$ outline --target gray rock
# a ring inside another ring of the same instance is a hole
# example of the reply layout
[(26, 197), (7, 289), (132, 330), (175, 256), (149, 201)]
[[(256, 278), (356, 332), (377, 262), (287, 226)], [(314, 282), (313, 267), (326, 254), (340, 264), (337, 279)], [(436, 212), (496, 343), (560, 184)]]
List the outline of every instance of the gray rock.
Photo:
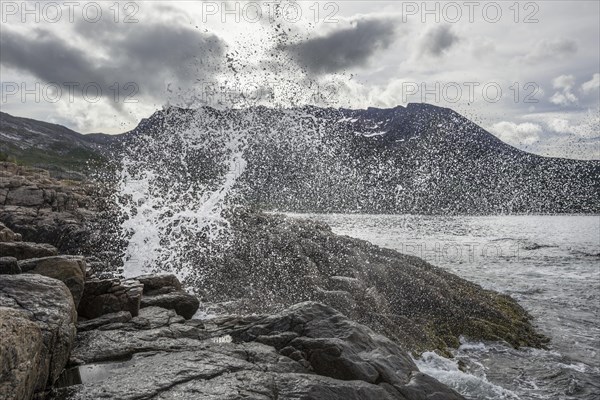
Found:
[(171, 274), (160, 274), (156, 275), (145, 275), (134, 278), (144, 285), (144, 294), (158, 294), (167, 293), (173, 291), (181, 291), (182, 287), (180, 282), (176, 276)]
[[(0, 222), (0, 242), (8, 242), (19, 241), (23, 240), (21, 235), (14, 232), (10, 229)], [(0, 204), (2, 204), (2, 201), (0, 201)]]
[(58, 255), (58, 251), (55, 247), (48, 244), (35, 243), (31, 242), (0, 242), (0, 253), (3, 256), (9, 256), (17, 258), (19, 260), (52, 256)]
[(326, 400), (378, 400), (405, 399), (389, 393), (383, 387), (358, 381), (342, 381), (312, 374), (297, 363), (279, 355), (271, 348), (258, 344), (231, 344), (226, 346), (218, 345), (210, 345), (204, 350), (183, 351), (176, 353), (144, 353), (136, 355), (129, 363), (122, 363), (106, 375), (104, 379), (75, 387), (68, 396), (68, 400), (85, 400), (99, 398), (108, 398), (130, 400), (143, 398), (170, 399), (233, 400), (244, 398), (248, 399), (281, 400), (305, 399)]
[(78, 312), (81, 316), (89, 319), (93, 319), (106, 314), (122, 311), (128, 311), (133, 316), (137, 316), (139, 312), (141, 296), (142, 296), (142, 285), (138, 282), (134, 280), (126, 281), (121, 281), (117, 279), (93, 279), (86, 281), (82, 298), (78, 308)]
[[(76, 333), (75, 323), (77, 315), (71, 294), (65, 284), (58, 280), (40, 275), (30, 274), (23, 274), (19, 275), (0, 275), (0, 307), (8, 307), (21, 311), (32, 321), (36, 323), (42, 333), (43, 343), (38, 364), (41, 372), (34, 386), (34, 392), (40, 393), (57, 380), (67, 362)], [(24, 343), (30, 340), (27, 336), (20, 336)]]
[[(460, 396), (432, 378), (428, 380), (421, 379), (417, 388), (412, 388), (411, 383), (418, 369), (408, 354), (397, 345), (385, 337), (376, 333), (365, 326), (352, 321), (330, 307), (317, 303), (308, 302), (295, 305), (281, 312), (240, 328), (235, 328), (229, 333), (235, 341), (253, 341), (260, 340), (264, 343), (264, 337), (276, 336), (275, 346), (279, 350), (286, 349), (282, 354), (301, 355), (311, 370), (320, 375), (341, 380), (357, 380), (393, 388), (400, 393), (414, 393), (408, 399), (429, 398), (443, 388), (444, 399), (460, 399)], [(287, 337), (283, 337), (282, 331), (288, 333)]]
[(0, 257), (0, 275), (6, 274), (10, 275), (11, 274), (18, 274), (22, 272), (15, 257)]
[(199, 300), (193, 295), (180, 291), (168, 293), (142, 296), (140, 308), (155, 306), (175, 310), (180, 315), (187, 319), (191, 319), (198, 309), (199, 307)]
[(170, 325), (176, 323), (181, 323), (185, 321), (185, 319), (177, 314), (174, 310), (170, 310), (158, 307), (150, 306), (152, 307), (141, 308), (139, 314), (134, 322), (142, 326), (152, 329)]
[[(48, 243), (60, 249), (61, 253), (93, 253), (87, 249), (92, 246), (89, 229), (85, 225), (85, 220), (90, 218), (96, 213), (82, 209), (70, 212), (60, 212), (45, 208), (38, 209), (29, 207), (5, 206), (0, 209), (0, 220), (12, 229), (22, 235), (23, 240), (42, 243)], [(53, 254), (37, 255), (36, 257), (41, 257)]]
[[(315, 303), (302, 303), (271, 316), (224, 316), (201, 324), (192, 321), (173, 320), (173, 311), (151, 307), (140, 310), (140, 315), (116, 330), (83, 332), (79, 334), (72, 361), (80, 364), (101, 363), (93, 366), (103, 372), (80, 385), (61, 390), (58, 394), (69, 400), (96, 398), (219, 399), (307, 399), (340, 400), (354, 399), (411, 400), (462, 400), (461, 396), (434, 379), (420, 373), (410, 357), (399, 346), (368, 328), (351, 321), (330, 307)], [(135, 322), (141, 318), (152, 321), (144, 327)]]
[[(0, 221), (14, 231), (19, 232), (26, 241), (45, 243), (49, 243), (59, 248), (62, 253), (85, 254), (91, 254), (106, 246), (106, 242), (92, 239), (88, 223), (96, 216), (95, 202), (87, 195), (93, 191), (97, 193), (99, 189), (97, 185), (89, 185), (84, 182), (66, 181), (57, 180), (50, 176), (47, 171), (16, 165), (0, 161), (0, 172), (2, 176), (0, 183)], [(38, 257), (49, 256), (54, 254), (40, 254), (32, 257)]]
[(191, 325), (175, 323), (167, 326), (151, 329), (148, 320), (141, 320), (136, 317), (129, 322), (108, 330), (108, 325), (96, 330), (92, 330), (79, 333), (74, 347), (71, 354), (71, 363), (77, 365), (126, 359), (140, 352), (155, 351), (181, 351), (201, 348), (203, 344), (201, 338), (205, 337), (199, 328)]
[(19, 187), (8, 191), (5, 201), (5, 205), (11, 205), (33, 207), (38, 207), (44, 205), (44, 191), (35, 186), (25, 186), (23, 187)]
[(190, 260), (203, 266), (201, 276), (189, 276), (191, 282), (198, 278), (202, 283), (203, 296), (212, 302), (219, 303), (231, 313), (270, 313), (303, 301), (316, 301), (332, 306), (351, 319), (364, 324), (409, 349), (418, 352), (436, 350), (449, 355), (449, 348), (460, 346), (459, 338), (463, 336), (478, 340), (504, 340), (514, 346), (543, 347), (548, 339), (537, 333), (531, 323), (531, 316), (515, 301), (509, 297), (483, 288), (436, 267), (416, 257), (404, 255), (392, 250), (381, 248), (364, 241), (336, 235), (324, 224), (306, 220), (297, 220), (283, 216), (250, 211), (239, 208), (230, 216), (232, 241), (222, 251), (226, 256), (200, 257), (195, 253)]
[(76, 308), (81, 299), (84, 289), (84, 284), (86, 273), (86, 265), (85, 258), (80, 256), (72, 256), (64, 255), (23, 260), (19, 262), (19, 267), (23, 273), (30, 273), (42, 275), (57, 279), (65, 283), (69, 289), (73, 297)]
[(17, 309), (0, 307), (0, 399), (30, 399), (33, 395), (37, 382), (45, 379), (47, 372), (42, 369), (41, 356), (44, 345), (41, 330), (35, 322), (31, 321), (26, 313)]
[(96, 318), (84, 321), (78, 322), (77, 327), (78, 332), (82, 332), (94, 329), (96, 329), (109, 324), (129, 322), (132, 318), (132, 314), (128, 311), (119, 311), (121, 312), (106, 314)]

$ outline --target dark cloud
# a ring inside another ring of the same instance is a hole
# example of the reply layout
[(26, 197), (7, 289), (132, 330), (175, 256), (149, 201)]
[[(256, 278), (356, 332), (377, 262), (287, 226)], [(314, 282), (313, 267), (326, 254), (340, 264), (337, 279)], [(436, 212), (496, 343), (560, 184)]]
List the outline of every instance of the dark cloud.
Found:
[(178, 85), (191, 85), (197, 80), (209, 79), (216, 72), (216, 68), (222, 61), (225, 44), (216, 36), (182, 26), (158, 24), (133, 24), (129, 25), (103, 24), (95, 25), (93, 30), (87, 28), (87, 37), (83, 36), (89, 44), (88, 48), (81, 45), (76, 47), (48, 31), (36, 29), (24, 35), (4, 28), (0, 42), (2, 56), (1, 65), (28, 72), (44, 82), (53, 82), (66, 87), (65, 83), (75, 82), (82, 86), (92, 82), (101, 86), (103, 96), (114, 96), (114, 82), (118, 83), (121, 87), (130, 82), (137, 84), (139, 95), (160, 98), (168, 82)]
[(426, 32), (422, 39), (420, 44), (421, 54), (426, 54), (438, 57), (449, 50), (453, 45), (457, 43), (460, 39), (452, 30), (450, 25), (441, 25), (433, 28)]
[(22, 35), (6, 29), (0, 38), (0, 47), (2, 54), (1, 65), (17, 68), (26, 71), (47, 82), (93, 82), (104, 83), (104, 79), (100, 73), (99, 68), (89, 59), (84, 51), (68, 45), (56, 36), (47, 31), (38, 29), (33, 30), (29, 36)]
[(280, 49), (290, 52), (301, 66), (306, 67), (309, 72), (316, 73), (330, 73), (339, 71), (352, 67), (365, 65), (371, 56), (375, 54), (378, 50), (387, 48), (394, 40), (395, 25), (391, 20), (383, 19), (362, 19), (353, 22), (351, 27), (335, 31), (325, 36), (310, 39), (297, 43), (282, 45)]

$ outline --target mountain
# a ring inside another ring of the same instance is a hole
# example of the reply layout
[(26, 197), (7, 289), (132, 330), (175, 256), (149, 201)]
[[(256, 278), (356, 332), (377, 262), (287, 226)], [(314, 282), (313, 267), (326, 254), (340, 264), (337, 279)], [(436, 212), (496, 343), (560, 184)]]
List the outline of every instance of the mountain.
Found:
[[(214, 133), (228, 137), (229, 146), (233, 137), (244, 132), (246, 166), (237, 184), (244, 199), (263, 208), (287, 211), (310, 212), (421, 213), (441, 214), (538, 213), (599, 213), (600, 162), (543, 157), (514, 148), (452, 110), (425, 104), (410, 104), (406, 107), (358, 110), (306, 107), (294, 110), (271, 109), (262, 107), (240, 110), (217, 110), (209, 108), (190, 110), (172, 108), (157, 112), (128, 135), (127, 147), (161, 168), (156, 170), (170, 186), (186, 177), (211, 180), (210, 166), (196, 160), (217, 159), (223, 155), (182, 149), (214, 147)], [(185, 154), (184, 160), (170, 156)]]
[[(157, 172), (164, 179), (165, 189), (185, 180), (207, 182), (206, 187), (217, 191), (227, 168), (228, 151), (237, 146), (243, 149), (244, 171), (235, 183), (242, 200), (263, 208), (286, 211), (392, 213), (470, 214), (511, 213), (599, 213), (600, 205), (597, 200), (600, 189), (600, 162), (543, 157), (514, 148), (452, 110), (425, 104), (411, 104), (388, 109), (371, 108), (359, 110), (306, 107), (290, 110), (259, 107), (240, 110), (218, 110), (207, 107), (196, 110), (170, 108), (156, 112), (130, 132), (111, 138), (78, 135), (82, 148), (96, 153), (110, 146), (121, 147), (120, 153)], [(63, 137), (70, 133), (61, 130), (57, 137)], [(1, 139), (5, 136), (3, 122)]]
[(104, 158), (101, 154), (104, 144), (111, 140), (111, 136), (101, 134), (83, 135), (60, 125), (24, 118), (16, 117), (0, 111), (0, 159), (5, 160), (11, 159), (23, 164), (46, 168), (55, 173), (64, 173), (69, 171), (75, 175), (84, 170), (87, 163), (91, 161), (99, 161)]

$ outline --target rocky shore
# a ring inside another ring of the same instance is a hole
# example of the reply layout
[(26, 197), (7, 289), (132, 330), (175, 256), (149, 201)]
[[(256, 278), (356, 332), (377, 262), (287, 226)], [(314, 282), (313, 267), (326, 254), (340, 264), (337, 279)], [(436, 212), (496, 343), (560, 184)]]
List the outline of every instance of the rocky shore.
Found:
[[(32, 170), (5, 163), (0, 166), (0, 348), (0, 400), (9, 399), (341, 399), (462, 400), (458, 393), (419, 371), (410, 356), (431, 349), (447, 354), (447, 348), (456, 346), (461, 334), (476, 339), (501, 340), (516, 346), (542, 347), (546, 339), (535, 332), (525, 311), (509, 297), (479, 287), (420, 260), (358, 240), (334, 235), (326, 225), (241, 209), (231, 215), (233, 238), (225, 257), (199, 259), (203, 273), (182, 283), (172, 274), (151, 274), (125, 280), (103, 254), (94, 253), (92, 221), (99, 215), (93, 189), (84, 184), (52, 180), (40, 170)], [(185, 290), (194, 287), (196, 296)]]
[(3, 249), (20, 248), (11, 256), (3, 257), (0, 279), (0, 333), (2, 339), (0, 399), (95, 399), (99, 398), (122, 399), (176, 398), (229, 399), (245, 398), (262, 399), (423, 399), (462, 399), (459, 395), (432, 378), (420, 373), (408, 353), (392, 341), (349, 319), (329, 306), (314, 302), (299, 303), (274, 315), (230, 315), (204, 320), (192, 319), (199, 306), (198, 299), (182, 290), (180, 281), (173, 275), (148, 275), (129, 280), (99, 279), (88, 269), (84, 257), (56, 255), (57, 250), (48, 244), (42, 247), (49, 255), (38, 258), (40, 245), (19, 241), (20, 237), (4, 225), (0, 225)]

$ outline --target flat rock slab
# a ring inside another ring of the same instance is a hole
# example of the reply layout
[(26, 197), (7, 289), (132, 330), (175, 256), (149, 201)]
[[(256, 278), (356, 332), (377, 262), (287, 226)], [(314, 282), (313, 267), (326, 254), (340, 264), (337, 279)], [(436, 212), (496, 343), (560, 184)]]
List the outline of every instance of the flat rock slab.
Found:
[(234, 400), (243, 398), (272, 400), (277, 399), (299, 399), (380, 400), (403, 399), (389, 393), (382, 387), (358, 381), (342, 381), (312, 374), (294, 362), (278, 355), (274, 349), (258, 344), (229, 344), (209, 346), (204, 350), (185, 351), (174, 353), (144, 353), (134, 356), (132, 360), (107, 373), (102, 380), (75, 387), (71, 391), (65, 390), (68, 400), (84, 400), (102, 398), (129, 400), (144, 398), (170, 399)]
[(105, 314), (97, 318), (84, 321), (78, 323), (77, 328), (78, 332), (82, 332), (87, 331), (111, 324), (120, 323), (124, 323), (130, 321), (132, 317), (131, 313), (127, 311), (121, 311), (121, 312)]
[(58, 255), (58, 251), (55, 247), (48, 244), (35, 243), (31, 242), (19, 242), (16, 241), (12, 242), (0, 242), (0, 253), (3, 256), (9, 256), (14, 257), (20, 260)]
[(461, 396), (433, 378), (421, 373), (406, 352), (389, 340), (366, 327), (351, 321), (330, 307), (317, 303), (300, 303), (272, 316), (231, 316), (205, 321), (185, 321), (172, 310), (150, 307), (141, 309), (139, 316), (125, 323), (79, 333), (71, 362), (99, 372), (91, 376), (82, 375), (83, 384), (59, 390), (58, 395), (69, 400), (101, 398), (137, 399), (142, 398), (173, 399), (316, 399), (345, 400), (349, 399), (448, 400), (464, 400)]

